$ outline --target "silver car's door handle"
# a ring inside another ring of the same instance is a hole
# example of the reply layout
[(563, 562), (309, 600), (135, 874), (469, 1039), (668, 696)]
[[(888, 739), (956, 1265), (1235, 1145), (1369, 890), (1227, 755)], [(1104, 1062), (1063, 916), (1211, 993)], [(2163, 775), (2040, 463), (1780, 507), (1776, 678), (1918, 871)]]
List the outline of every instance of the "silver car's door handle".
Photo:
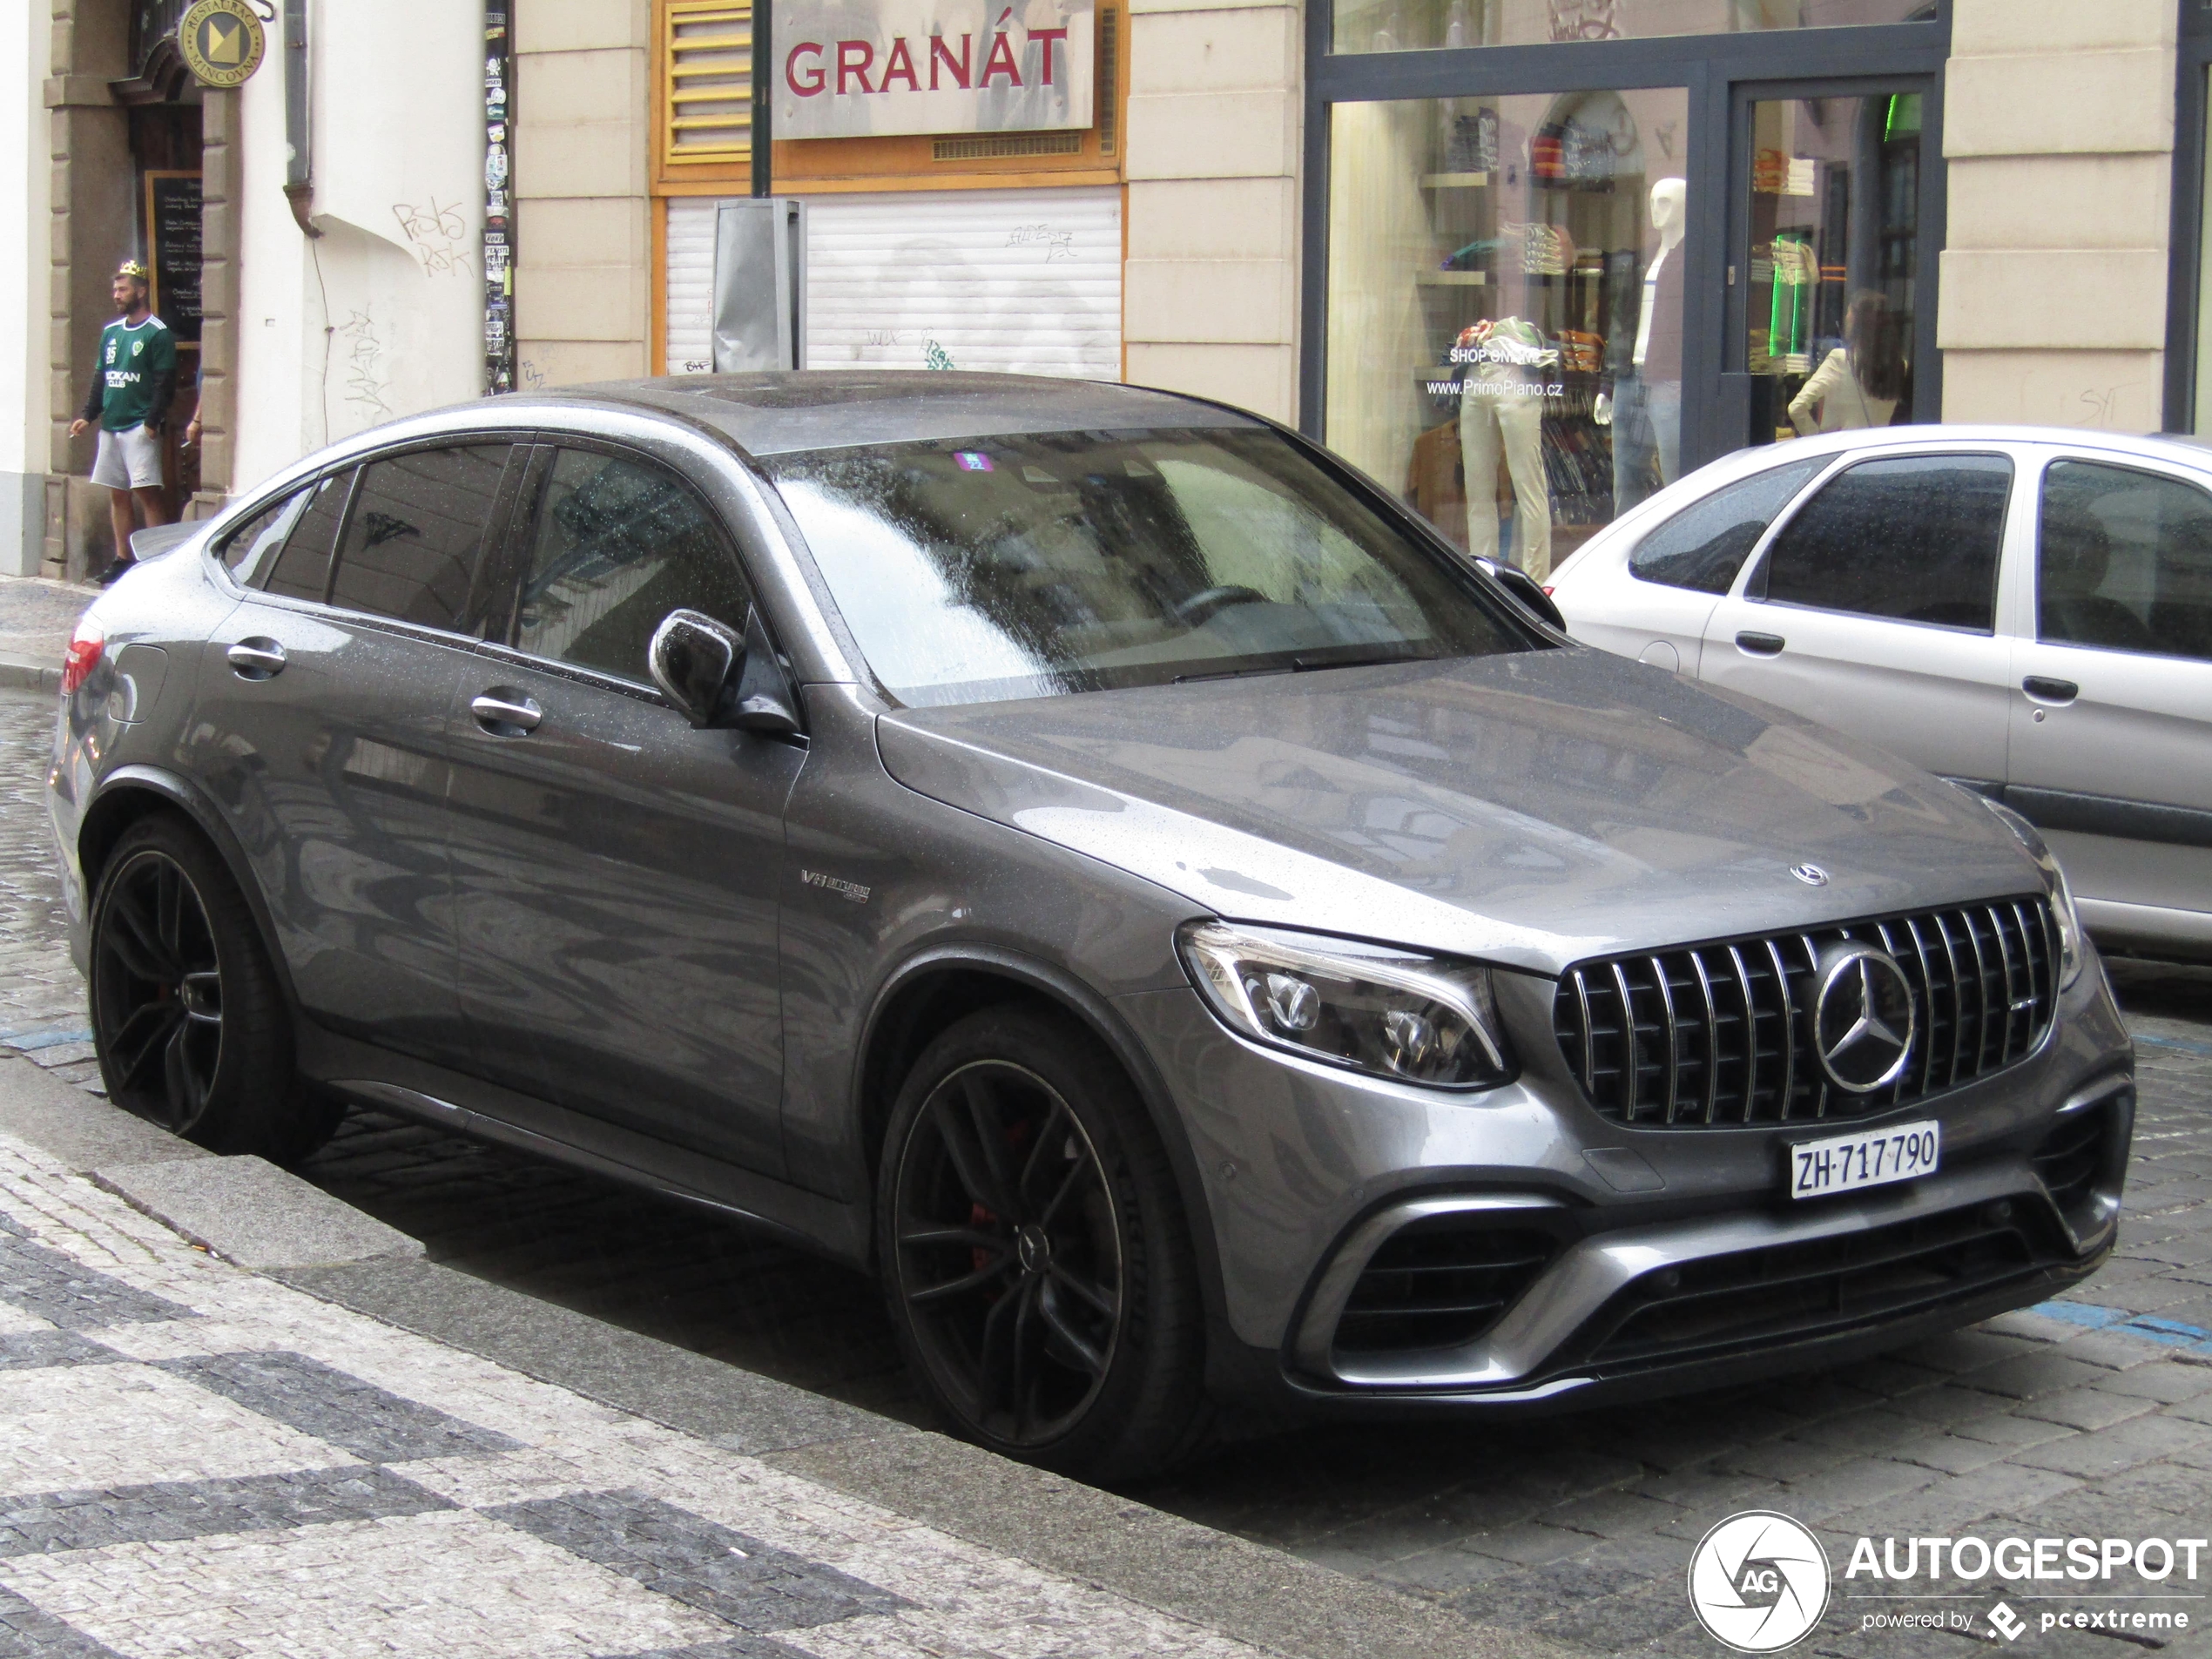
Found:
[(2021, 687), (2032, 698), (2042, 702), (2058, 705), (2071, 703), (2078, 698), (2080, 690), (2077, 683), (2056, 678), (2032, 675), (2024, 678)]
[(1735, 642), (1741, 650), (1750, 654), (1770, 657), (1779, 654), (1784, 647), (1786, 641), (1782, 636), (1756, 631), (1741, 631), (1737, 634)]
[(480, 726), (495, 736), (520, 737), (535, 730), (541, 722), (543, 711), (535, 700), (523, 694), (498, 687), (472, 699), (471, 710)]
[(287, 656), (281, 645), (272, 638), (255, 636), (230, 645), (226, 653), (226, 658), (239, 678), (250, 681), (266, 680), (280, 673), (287, 664)]

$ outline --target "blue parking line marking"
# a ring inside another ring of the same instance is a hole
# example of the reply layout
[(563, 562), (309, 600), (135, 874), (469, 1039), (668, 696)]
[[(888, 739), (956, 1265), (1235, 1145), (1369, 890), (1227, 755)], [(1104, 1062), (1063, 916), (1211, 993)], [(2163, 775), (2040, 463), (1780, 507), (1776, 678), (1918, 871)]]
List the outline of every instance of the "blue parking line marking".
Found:
[(91, 1042), (94, 1035), (89, 1028), (50, 1028), (37, 1030), (0, 1031), (0, 1045), (27, 1052), (64, 1044)]
[(2034, 1314), (2094, 1330), (2107, 1330), (2166, 1345), (2212, 1354), (2212, 1331), (2182, 1322), (2146, 1315), (2129, 1314), (2128, 1311), (2058, 1299), (2037, 1305), (2027, 1310)]
[(2137, 1045), (2172, 1050), (2200, 1057), (2212, 1058), (2212, 1043), (2135, 1032), (2132, 1038)]

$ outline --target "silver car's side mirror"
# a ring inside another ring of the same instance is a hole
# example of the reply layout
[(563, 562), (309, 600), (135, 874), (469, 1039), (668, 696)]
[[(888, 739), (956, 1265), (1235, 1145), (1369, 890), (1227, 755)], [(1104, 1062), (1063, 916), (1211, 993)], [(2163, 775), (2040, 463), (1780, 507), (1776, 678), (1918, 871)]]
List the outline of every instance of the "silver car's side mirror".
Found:
[(715, 619), (694, 610), (680, 609), (671, 612), (658, 624), (649, 644), (648, 666), (654, 682), (697, 728), (727, 723), (723, 706), (725, 691), (730, 685), (744, 654), (743, 642), (732, 630)]

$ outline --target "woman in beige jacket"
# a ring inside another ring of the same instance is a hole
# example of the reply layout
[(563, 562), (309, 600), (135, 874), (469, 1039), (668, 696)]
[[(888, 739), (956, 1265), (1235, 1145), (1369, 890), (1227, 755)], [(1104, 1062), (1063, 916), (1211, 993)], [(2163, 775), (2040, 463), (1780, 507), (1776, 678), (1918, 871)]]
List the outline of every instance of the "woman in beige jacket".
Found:
[(1899, 346), (1899, 324), (1882, 294), (1868, 289), (1854, 296), (1846, 321), (1844, 347), (1832, 350), (1789, 405), (1788, 415), (1800, 435), (1890, 425), (1904, 393), (1905, 365)]

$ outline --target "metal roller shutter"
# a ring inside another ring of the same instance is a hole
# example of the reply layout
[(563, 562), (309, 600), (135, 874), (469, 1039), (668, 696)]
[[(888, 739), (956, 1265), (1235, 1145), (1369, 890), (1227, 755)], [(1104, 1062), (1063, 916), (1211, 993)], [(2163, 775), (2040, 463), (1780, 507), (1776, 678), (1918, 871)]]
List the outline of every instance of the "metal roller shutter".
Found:
[[(1117, 380), (1121, 377), (1122, 236), (1120, 190), (1109, 187), (831, 194), (808, 198), (807, 366), (818, 368), (866, 367), (969, 369)], [(669, 373), (700, 372), (709, 361), (714, 213), (711, 200), (672, 199), (669, 204), (667, 338)]]

